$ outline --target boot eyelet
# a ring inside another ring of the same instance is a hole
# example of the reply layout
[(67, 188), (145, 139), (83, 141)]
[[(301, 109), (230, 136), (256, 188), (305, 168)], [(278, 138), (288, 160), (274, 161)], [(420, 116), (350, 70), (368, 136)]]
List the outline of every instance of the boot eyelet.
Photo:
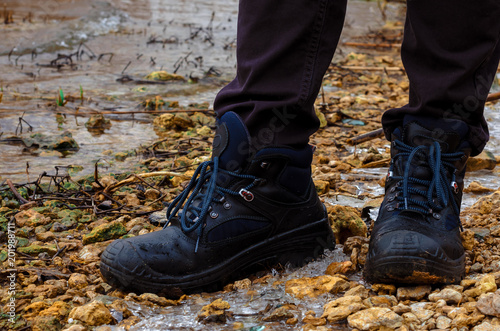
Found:
[(386, 207), (386, 210), (390, 212), (394, 211), (395, 208), (393, 207), (395, 206), (389, 205)]
[(213, 219), (215, 219), (220, 215), (216, 212), (214, 211), (210, 213), (210, 217)]
[(395, 200), (395, 196), (390, 196), (388, 199), (389, 202), (391, 202)]
[(392, 187), (389, 192), (392, 193), (394, 193), (396, 189), (396, 187)]
[(267, 169), (270, 167), (270, 162), (261, 162), (260, 166), (262, 167), (260, 168)]
[(232, 207), (230, 203), (229, 202), (225, 202), (223, 205), (223, 208), (227, 210), (228, 210)]
[(244, 198), (245, 201), (249, 202), (253, 201), (254, 197), (254, 195), (249, 191), (245, 189), (241, 189), (239, 192), (239, 195)]
[(457, 183), (458, 182), (453, 181), (451, 184), (451, 186), (455, 194), (457, 194), (459, 191), (459, 187)]
[(441, 219), (441, 215), (437, 213), (433, 213), (432, 216), (437, 220)]

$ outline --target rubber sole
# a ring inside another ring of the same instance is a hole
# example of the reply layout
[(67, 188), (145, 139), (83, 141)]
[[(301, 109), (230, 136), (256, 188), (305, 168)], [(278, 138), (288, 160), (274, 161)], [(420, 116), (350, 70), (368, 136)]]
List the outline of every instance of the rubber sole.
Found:
[(217, 265), (198, 273), (174, 278), (164, 275), (145, 275), (114, 265), (114, 258), (118, 253), (108, 249), (102, 254), (100, 266), (102, 277), (111, 285), (126, 290), (141, 293), (145, 292), (161, 294), (168, 297), (177, 297), (183, 293), (190, 293), (204, 291), (214, 291), (222, 288), (227, 282), (249, 274), (250, 272), (274, 265), (283, 265), (290, 264), (296, 267), (301, 266), (321, 256), (325, 249), (333, 249), (335, 245), (335, 239), (327, 218), (267, 239), (244, 250)]
[(394, 256), (375, 259), (368, 259), (364, 271), (365, 279), (373, 283), (391, 283), (414, 284), (426, 285), (439, 284), (451, 284), (459, 282), (465, 277), (465, 255), (456, 260), (445, 263), (422, 258), (405, 255), (406, 256)]

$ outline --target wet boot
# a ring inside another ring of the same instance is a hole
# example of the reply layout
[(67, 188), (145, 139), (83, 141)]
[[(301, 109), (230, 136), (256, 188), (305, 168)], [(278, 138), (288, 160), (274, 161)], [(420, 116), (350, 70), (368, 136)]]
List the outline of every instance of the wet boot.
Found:
[(465, 257), (460, 235), (461, 225), (459, 217), (466, 163), (470, 153), (470, 146), (464, 139), (468, 131), (467, 125), (461, 121), (453, 120), (423, 119), (407, 116), (402, 128), (396, 129), (392, 136), (391, 155), (391, 162), (385, 186), (385, 197), (372, 231), (364, 274), (367, 280), (376, 283), (380, 282), (426, 284), (445, 283), (454, 283), (460, 281), (465, 275)]
[(321, 255), (324, 249), (332, 249), (335, 242), (324, 206), (318, 198), (311, 176), (312, 147), (308, 146), (300, 150), (283, 147), (270, 147), (252, 153), (248, 133), (240, 118), (234, 112), (228, 112), (220, 119), (213, 144), (212, 160), (200, 164), (186, 189), (170, 204), (167, 212), (168, 224), (163, 230), (131, 238), (117, 240), (111, 243), (102, 254), (100, 266), (101, 274), (108, 283), (129, 291), (158, 293), (168, 296), (174, 296), (184, 292), (217, 290), (228, 281), (245, 274), (256, 266), (267, 266), (275, 264), (301, 265)]

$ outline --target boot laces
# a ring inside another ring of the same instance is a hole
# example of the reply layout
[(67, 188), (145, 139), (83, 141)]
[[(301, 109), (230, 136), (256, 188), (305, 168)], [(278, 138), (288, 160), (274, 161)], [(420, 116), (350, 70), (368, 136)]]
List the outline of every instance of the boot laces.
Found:
[[(206, 217), (210, 210), (213, 203), (222, 203), (226, 194), (246, 198), (246, 195), (251, 194), (248, 190), (255, 186), (258, 181), (257, 177), (226, 170), (219, 167), (219, 157), (215, 157), (210, 161), (205, 161), (198, 166), (189, 183), (180, 195), (177, 196), (167, 208), (167, 221), (163, 228), (167, 227), (171, 220), (179, 213), (179, 220), (183, 233), (190, 233), (198, 228), (198, 237), (195, 249), (197, 253), (199, 241), (202, 235), (203, 230)], [(231, 190), (217, 185), (217, 179), (220, 174), (225, 174), (233, 178), (253, 180), (250, 184), (238, 191)]]
[[(442, 153), (440, 144), (435, 141), (430, 146), (424, 145), (413, 147), (399, 140), (395, 140), (396, 147), (399, 152), (395, 156), (390, 168), (389, 173), (391, 175), (393, 167), (397, 158), (402, 158), (404, 165), (404, 172), (403, 176), (391, 176), (399, 181), (396, 187), (398, 191), (397, 195), (398, 203), (396, 209), (401, 210), (411, 210), (427, 214), (432, 214), (436, 211), (440, 211), (447, 207), (450, 202), (455, 213), (459, 214), (460, 209), (455, 200), (453, 194), (458, 192), (458, 186), (456, 182), (456, 169), (453, 162), (460, 160), (464, 154), (463, 152)], [(410, 176), (410, 170), (415, 166), (411, 163), (415, 159), (426, 160), (428, 167), (432, 174), (431, 180), (426, 180)], [(451, 183), (447, 176), (447, 169), (451, 175)], [(427, 188), (425, 189), (416, 188), (415, 185)], [(424, 197), (424, 199), (416, 199), (416, 196)]]

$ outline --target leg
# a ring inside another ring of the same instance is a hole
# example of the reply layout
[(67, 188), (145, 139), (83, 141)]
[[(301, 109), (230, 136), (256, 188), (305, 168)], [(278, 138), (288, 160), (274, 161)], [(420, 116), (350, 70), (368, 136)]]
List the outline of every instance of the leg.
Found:
[(404, 107), (387, 111), (383, 117), (384, 130), (391, 143), (391, 164), (386, 183), (386, 194), (372, 232), (365, 273), (368, 279), (374, 282), (427, 283), (453, 283), (461, 280), (465, 274), (465, 257), (460, 236), (460, 221), (459, 216), (466, 162), (469, 155), (479, 154), (488, 139), (488, 131), (483, 115), (484, 104), (498, 66), (500, 54), (500, 3), (495, 0), (475, 2), (446, 0), (435, 2), (428, 0), (408, 0), (408, 7), (402, 56), (410, 81), (410, 103)]
[(233, 111), (241, 116), (249, 131), (256, 148), (268, 145), (284, 145), (300, 147), (306, 146), (310, 135), (318, 129), (319, 123), (314, 111), (313, 105), (321, 86), (322, 78), (330, 63), (341, 33), (345, 14), (346, 0), (318, 0), (289, 2), (262, 0), (241, 0), (238, 25), (237, 72), (236, 78), (220, 92), (215, 100), (214, 107), (220, 117), (228, 111)]
[(101, 257), (101, 273), (108, 282), (123, 288), (140, 292), (160, 292), (166, 295), (178, 294), (175, 289), (186, 291), (211, 290), (256, 265), (283, 264), (302, 264), (335, 244), (324, 206), (318, 198), (311, 176), (312, 148), (307, 144), (309, 135), (318, 128), (318, 122), (313, 110), (313, 104), (340, 35), (344, 16), (345, 0), (298, 0), (291, 2), (275, 0), (241, 0), (240, 7), (238, 43), (238, 77), (218, 95), (215, 105), (218, 115), (218, 126), (213, 143), (212, 160), (201, 163), (186, 189), (167, 208), (168, 225), (163, 230), (132, 238), (115, 241), (106, 248)]
[(483, 116), (484, 104), (498, 67), (500, 55), (500, 2), (496, 0), (482, 0), (478, 2), (443, 0), (437, 2), (428, 0), (409, 0), (402, 52), (402, 57), (410, 82), (410, 97), (409, 104), (399, 109), (393, 109), (386, 112), (383, 118), (384, 131), (389, 140), (394, 129), (401, 125), (406, 114), (428, 117), (461, 120), (469, 126), (468, 139), (472, 146), (472, 155), (478, 154), (483, 148), (489, 138), (487, 126)]

